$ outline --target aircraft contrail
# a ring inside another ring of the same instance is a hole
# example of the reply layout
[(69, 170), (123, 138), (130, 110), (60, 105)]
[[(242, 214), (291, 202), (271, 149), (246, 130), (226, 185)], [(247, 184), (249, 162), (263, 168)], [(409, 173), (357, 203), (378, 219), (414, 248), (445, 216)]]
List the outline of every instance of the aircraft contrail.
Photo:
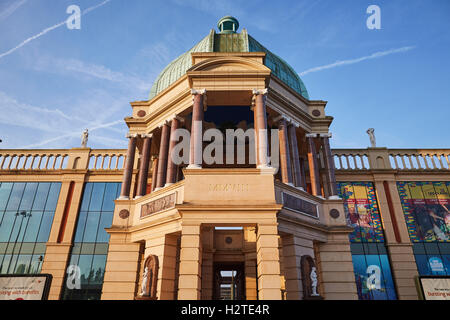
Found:
[(327, 69), (329, 69), (345, 65), (348, 65), (358, 63), (366, 60), (373, 59), (392, 54), (396, 53), (405, 52), (411, 50), (415, 48), (415, 46), (405, 46), (407, 47), (396, 48), (398, 49), (393, 49), (385, 51), (377, 52), (370, 55), (354, 59), (337, 61), (337, 62), (330, 64), (322, 66), (312, 68), (302, 72), (298, 75), (302, 76), (305, 75), (309, 73), (316, 72)]
[[(1, 54), (0, 55), (0, 59), (12, 53), (18, 49), (22, 47), (28, 43), (44, 35), (49, 32), (62, 26), (66, 24), (67, 19), (59, 23), (45, 29), (39, 33), (33, 36), (28, 38), (15, 47)], [(81, 16), (98, 8), (106, 4), (112, 0), (105, 0), (99, 4), (88, 8), (86, 9), (80, 14)]]

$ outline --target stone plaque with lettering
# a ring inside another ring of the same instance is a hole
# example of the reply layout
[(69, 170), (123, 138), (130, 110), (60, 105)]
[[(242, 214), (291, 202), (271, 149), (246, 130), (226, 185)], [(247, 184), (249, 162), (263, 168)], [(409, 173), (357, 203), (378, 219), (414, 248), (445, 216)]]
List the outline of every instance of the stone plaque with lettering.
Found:
[(141, 218), (143, 218), (152, 214), (153, 214), (175, 207), (176, 201), (176, 193), (171, 194), (163, 197), (149, 202), (141, 206)]
[(318, 210), (317, 205), (313, 203), (308, 201), (283, 192), (282, 195), (283, 203), (284, 207), (288, 208), (288, 209), (302, 213), (315, 218), (318, 218)]

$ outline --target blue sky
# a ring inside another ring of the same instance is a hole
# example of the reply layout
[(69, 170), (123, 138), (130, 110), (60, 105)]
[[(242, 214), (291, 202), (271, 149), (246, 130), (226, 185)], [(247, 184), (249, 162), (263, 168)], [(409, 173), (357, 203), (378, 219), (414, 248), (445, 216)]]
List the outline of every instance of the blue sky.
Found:
[[(449, 148), (450, 92), (450, 0), (373, 0), (269, 1), (163, 0), (0, 0), (0, 130), (1, 148), (71, 148), (80, 146), (80, 136), (85, 127), (90, 129), (89, 146), (93, 148), (126, 148), (126, 126), (122, 119), (131, 113), (130, 101), (146, 100), (154, 79), (169, 62), (190, 48), (209, 33), (223, 15), (234, 15), (250, 34), (269, 49), (287, 61), (300, 74), (312, 99), (328, 101), (327, 114), (334, 116), (332, 148), (366, 148), (369, 144), (366, 129), (374, 126), (378, 145), (393, 148)], [(67, 18), (66, 8), (74, 3), (83, 10), (101, 4), (81, 17), (81, 30), (69, 30), (63, 23)], [(373, 3), (381, 8), (381, 30), (368, 30), (366, 8)]]

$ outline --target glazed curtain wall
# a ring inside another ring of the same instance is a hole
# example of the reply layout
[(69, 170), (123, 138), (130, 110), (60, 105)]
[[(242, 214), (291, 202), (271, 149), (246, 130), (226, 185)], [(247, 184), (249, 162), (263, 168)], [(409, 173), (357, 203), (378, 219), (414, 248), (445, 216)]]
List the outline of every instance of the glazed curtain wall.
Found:
[(396, 299), (395, 287), (393, 282), (389, 259), (386, 250), (384, 233), (374, 187), (373, 183), (369, 182), (338, 182), (338, 190), (340, 195), (344, 201), (344, 207), (348, 223), (355, 229), (350, 235), (351, 248), (354, 271), (359, 300), (387, 300)]
[(40, 273), (45, 253), (46, 248), (61, 187), (61, 183), (57, 182), (0, 182), (0, 274), (33, 274)]
[[(109, 235), (104, 229), (111, 226), (113, 217), (114, 205), (114, 200), (118, 198), (120, 193), (121, 183), (90, 182), (85, 184), (74, 239), (74, 245), (71, 254), (68, 270), (70, 273), (66, 275), (66, 280), (62, 295), (62, 299), (69, 300), (87, 300), (100, 299), (108, 249)], [(75, 285), (75, 278), (79, 278), (79, 289)], [(66, 285), (69, 281), (70, 286)]]
[(413, 247), (418, 270), (420, 275), (450, 275), (450, 182), (398, 182), (397, 185), (409, 234)]

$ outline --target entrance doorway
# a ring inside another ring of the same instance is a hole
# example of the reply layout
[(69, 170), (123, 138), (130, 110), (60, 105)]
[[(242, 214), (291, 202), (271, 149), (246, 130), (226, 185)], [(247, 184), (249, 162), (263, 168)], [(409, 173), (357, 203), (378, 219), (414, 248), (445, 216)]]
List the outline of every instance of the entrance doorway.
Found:
[(235, 263), (232, 264), (228, 263), (215, 263), (214, 268), (214, 292), (213, 299), (218, 300), (245, 300), (245, 281), (244, 264), (242, 263), (237, 264)]

